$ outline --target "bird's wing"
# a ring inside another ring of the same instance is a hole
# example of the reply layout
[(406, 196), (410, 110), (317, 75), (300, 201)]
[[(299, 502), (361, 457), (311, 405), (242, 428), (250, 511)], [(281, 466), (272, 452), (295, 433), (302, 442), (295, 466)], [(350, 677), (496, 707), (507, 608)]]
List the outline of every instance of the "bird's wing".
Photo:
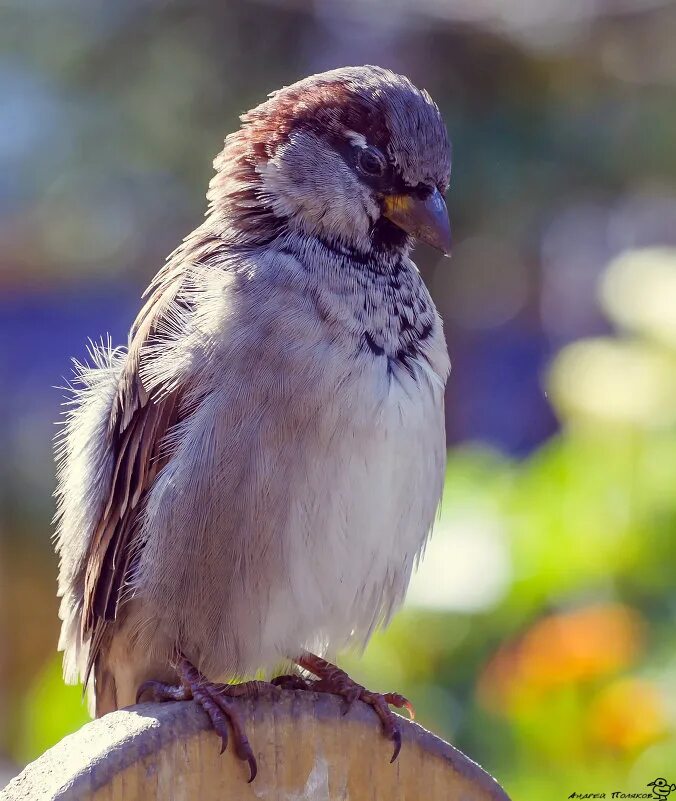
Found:
[(118, 392), (111, 412), (108, 444), (114, 456), (114, 464), (107, 500), (90, 540), (86, 560), (83, 607), (81, 623), (83, 640), (90, 642), (84, 682), (86, 684), (97, 657), (106, 622), (115, 618), (131, 562), (138, 547), (137, 514), (140, 502), (168, 457), (163, 445), (166, 434), (177, 421), (181, 388), (169, 390), (160, 386), (149, 391), (142, 378), (141, 367), (148, 345), (167, 316), (173, 314), (180, 303), (180, 292), (184, 274), (180, 264), (166, 264), (151, 286), (148, 300), (138, 316), (130, 333), (128, 355), (119, 381)]

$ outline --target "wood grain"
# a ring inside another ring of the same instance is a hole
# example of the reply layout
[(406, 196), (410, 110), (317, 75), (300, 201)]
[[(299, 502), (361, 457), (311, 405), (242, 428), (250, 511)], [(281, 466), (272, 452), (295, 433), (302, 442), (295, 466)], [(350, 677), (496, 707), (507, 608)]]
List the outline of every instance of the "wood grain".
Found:
[(58, 799), (62, 801), (154, 801), (338, 801), (509, 801), (507, 795), (487, 773), (459, 751), (412, 722), (402, 722), (403, 746), (397, 762), (390, 764), (391, 744), (381, 736), (376, 713), (358, 701), (346, 715), (338, 698), (299, 691), (286, 692), (277, 699), (241, 702), (247, 721), (247, 732), (258, 761), (259, 775), (252, 784), (246, 784), (247, 768), (229, 750), (219, 757), (220, 741), (209, 728), (206, 715), (192, 702), (139, 705), (104, 716), (63, 740), (32, 763), (0, 793), (3, 801)]

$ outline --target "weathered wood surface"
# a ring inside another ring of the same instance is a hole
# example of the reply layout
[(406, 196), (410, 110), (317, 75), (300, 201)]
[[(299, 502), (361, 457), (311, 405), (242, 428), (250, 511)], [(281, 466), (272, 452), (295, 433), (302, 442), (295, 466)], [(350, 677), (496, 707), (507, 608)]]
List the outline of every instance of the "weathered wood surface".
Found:
[(402, 722), (403, 746), (398, 760), (390, 765), (391, 743), (383, 738), (374, 712), (358, 701), (345, 716), (338, 698), (304, 692), (283, 692), (279, 699), (242, 702), (247, 716), (247, 732), (258, 761), (258, 776), (252, 784), (247, 784), (248, 766), (236, 759), (230, 749), (219, 756), (220, 739), (209, 729), (206, 715), (192, 702), (145, 704), (107, 715), (89, 724), (42, 755), (9, 784), (0, 797), (5, 801), (36, 801), (41, 799), (115, 801), (248, 801), (432, 801), (509, 801), (505, 793), (487, 773), (457, 750), (414, 723)]

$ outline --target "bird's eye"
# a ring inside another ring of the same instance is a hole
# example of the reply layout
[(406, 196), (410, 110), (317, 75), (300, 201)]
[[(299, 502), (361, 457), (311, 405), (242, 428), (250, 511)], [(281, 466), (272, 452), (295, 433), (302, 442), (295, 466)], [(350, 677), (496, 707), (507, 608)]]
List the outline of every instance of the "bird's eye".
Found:
[(360, 150), (357, 157), (357, 164), (360, 171), (364, 174), (370, 176), (381, 176), (384, 172), (386, 167), (386, 163), (382, 154), (375, 147), (367, 147)]

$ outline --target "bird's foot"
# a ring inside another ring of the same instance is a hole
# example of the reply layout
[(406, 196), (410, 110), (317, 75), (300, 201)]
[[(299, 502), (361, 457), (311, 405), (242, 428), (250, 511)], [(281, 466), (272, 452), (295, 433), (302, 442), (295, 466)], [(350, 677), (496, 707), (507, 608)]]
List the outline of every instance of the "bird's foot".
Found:
[(390, 705), (407, 710), (411, 719), (415, 716), (413, 705), (402, 695), (395, 693), (387, 693), (383, 694), (370, 691), (350, 678), (346, 672), (321, 658), (307, 652), (294, 661), (302, 668), (317, 676), (316, 682), (299, 676), (282, 676), (272, 681), (279, 686), (290, 689), (305, 689), (338, 695), (347, 701), (346, 713), (356, 700), (360, 700), (372, 707), (380, 719), (384, 735), (394, 743), (394, 750), (391, 762), (395, 761), (401, 748), (401, 733), (399, 719), (389, 708)]
[(272, 684), (283, 690), (299, 690), (316, 691), (317, 680), (307, 679), (297, 674), (286, 674), (275, 677), (271, 680)]
[(148, 681), (141, 685), (137, 693), (137, 704), (142, 696), (151, 701), (189, 700), (194, 699), (208, 715), (212, 725), (222, 742), (221, 753), (225, 752), (228, 742), (228, 722), (232, 731), (235, 752), (238, 758), (248, 763), (250, 772), (249, 784), (257, 775), (257, 763), (245, 732), (238, 707), (234, 699), (248, 697), (260, 697), (264, 695), (279, 695), (280, 688), (270, 683), (259, 681), (253, 681), (236, 684), (219, 684), (208, 681), (187, 659), (181, 657), (175, 666), (181, 683), (177, 686), (155, 681)]

